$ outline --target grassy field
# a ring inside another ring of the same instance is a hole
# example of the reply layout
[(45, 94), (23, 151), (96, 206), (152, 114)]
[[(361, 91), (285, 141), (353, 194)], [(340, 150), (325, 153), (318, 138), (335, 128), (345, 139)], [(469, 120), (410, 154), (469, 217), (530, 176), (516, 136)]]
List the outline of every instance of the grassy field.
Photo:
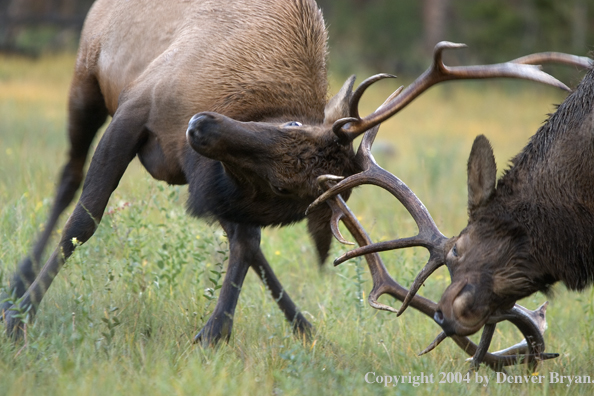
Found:
[[(169, 187), (150, 178), (135, 159), (110, 201), (107, 214), (93, 238), (75, 252), (49, 291), (34, 322), (29, 325), (26, 340), (15, 343), (0, 335), (0, 395), (174, 395), (197, 394), (219, 395), (384, 394), (551, 394), (593, 394), (594, 384), (548, 384), (549, 373), (594, 376), (594, 294), (592, 288), (581, 294), (569, 293), (559, 285), (548, 311), (547, 350), (562, 353), (558, 359), (541, 364), (538, 373), (548, 379), (542, 384), (497, 384), (497, 375), (482, 367), (478, 374), (489, 377), (489, 385), (463, 383), (439, 383), (443, 373), (467, 373), (466, 356), (449, 340), (429, 355), (416, 357), (440, 330), (432, 320), (410, 309), (401, 317), (369, 307), (365, 299), (372, 286), (364, 261), (353, 260), (335, 268), (328, 264), (320, 270), (303, 224), (264, 231), (262, 246), (281, 282), (318, 330), (312, 343), (304, 344), (292, 336), (290, 326), (255, 275), (249, 274), (240, 296), (231, 343), (207, 350), (190, 342), (213, 310), (227, 258), (227, 243), (220, 229), (185, 215), (186, 187)], [(564, 96), (562, 92), (528, 83), (477, 82), (452, 84), (432, 89), (383, 126), (377, 143), (377, 161), (405, 181), (424, 202), (446, 236), (458, 233), (466, 225), (466, 160), (474, 137), (481, 132), (491, 139), (501, 171)], [(57, 175), (66, 156), (65, 105), (74, 56), (58, 56), (35, 61), (0, 57), (0, 275), (4, 286), (18, 261), (26, 254), (46, 218), (53, 197)], [(376, 241), (416, 233), (414, 222), (390, 195), (371, 186), (357, 189), (348, 203)], [(382, 256), (394, 278), (408, 286), (428, 256), (421, 248), (388, 253)], [(368, 371), (381, 375), (433, 375), (434, 383), (391, 387), (365, 382)], [(421, 293), (436, 301), (450, 281), (443, 268), (427, 282)], [(519, 342), (519, 332), (505, 323), (498, 328), (492, 348), (500, 348)], [(372, 111), (397, 86), (386, 83), (366, 95), (363, 112)], [(547, 298), (537, 294), (520, 303), (533, 309)], [(531, 375), (522, 367), (512, 367), (510, 375)], [(347, 249), (335, 243), (330, 257), (335, 257)], [(383, 296), (385, 303), (399, 304)]]

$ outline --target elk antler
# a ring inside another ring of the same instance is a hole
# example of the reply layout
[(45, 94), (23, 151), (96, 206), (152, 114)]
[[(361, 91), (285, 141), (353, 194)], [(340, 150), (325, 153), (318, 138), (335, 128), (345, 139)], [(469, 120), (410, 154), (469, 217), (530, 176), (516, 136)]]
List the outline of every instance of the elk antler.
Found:
[[(592, 60), (588, 58), (553, 52), (532, 54), (503, 64), (476, 66), (448, 67), (442, 63), (442, 50), (450, 48), (462, 48), (466, 45), (440, 41), (435, 47), (433, 65), (403, 91), (401, 87), (395, 92), (373, 113), (363, 119), (359, 118), (357, 108), (358, 102), (366, 88), (374, 82), (392, 75), (381, 74), (365, 80), (353, 95), (350, 117), (338, 120), (332, 127), (341, 140), (352, 139), (395, 114), (432, 85), (443, 81), (459, 79), (476, 79), (502, 77), (510, 77), (528, 79), (570, 90), (567, 86), (529, 63), (558, 62), (587, 68)], [(353, 257), (369, 253), (416, 246), (426, 247), (430, 254), (428, 262), (418, 274), (410, 288), (409, 293), (397, 314), (402, 314), (407, 307), (412, 297), (424, 282), (436, 269), (445, 264), (444, 246), (447, 239), (441, 234), (427, 210), (419, 199), (400, 179), (380, 167), (371, 154), (371, 147), (379, 128), (372, 128), (364, 136), (355, 158), (356, 162), (362, 171), (343, 180), (325, 192), (311, 204), (308, 210), (335, 195), (362, 184), (374, 184), (391, 192), (411, 214), (419, 229), (418, 236), (371, 244), (352, 250), (335, 260), (335, 266)], [(339, 234), (335, 233), (336, 238), (343, 238)], [(333, 226), (333, 230), (337, 230), (338, 226)]]
[(447, 67), (442, 60), (442, 53), (444, 49), (463, 48), (467, 45), (442, 41), (435, 46), (433, 56), (433, 64), (403, 92), (377, 111), (363, 118), (359, 118), (357, 108), (358, 100), (369, 85), (376, 81), (390, 75), (382, 75), (378, 78), (374, 76), (359, 87), (353, 97), (357, 97), (352, 103), (350, 117), (338, 120), (334, 124), (333, 129), (341, 141), (351, 141), (361, 134), (391, 117), (431, 86), (443, 81), (462, 79), (482, 79), (504, 77), (526, 79), (544, 83), (570, 91), (567, 86), (530, 63), (541, 62), (558, 62), (574, 64), (585, 66), (582, 58), (557, 53), (535, 54), (533, 58), (526, 57), (502, 64), (454, 67)]
[[(466, 337), (456, 336), (451, 337), (464, 351), (473, 357), (472, 363), (475, 368), (484, 363), (496, 371), (502, 371), (504, 366), (512, 365), (521, 362), (529, 363), (534, 367), (539, 361), (554, 358), (559, 354), (544, 353), (545, 345), (543, 337), (546, 321), (542, 307), (533, 312), (517, 305), (512, 309), (490, 318), (478, 346)], [(408, 291), (394, 280), (389, 274), (377, 252), (373, 252), (365, 255), (366, 260), (372, 277), (373, 288), (368, 297), (368, 301), (371, 306), (378, 309), (396, 312), (394, 308), (376, 301), (383, 294), (388, 294), (402, 301), (409, 295)], [(340, 195), (334, 195), (326, 201), (331, 208), (333, 213), (331, 223), (338, 239), (344, 241), (338, 230), (338, 221), (342, 220), (349, 231), (355, 238), (358, 244), (363, 247), (370, 246), (371, 241), (369, 236), (348, 207)], [(525, 337), (525, 342), (495, 353), (487, 353), (495, 328), (495, 323), (508, 319), (517, 326)], [(411, 299), (410, 305), (433, 319), (437, 307), (437, 303), (415, 294)], [(331, 184), (341, 179), (335, 176), (324, 175), (319, 177), (318, 181), (323, 189), (329, 188)], [(429, 352), (447, 337), (443, 331), (430, 346), (419, 355)]]
[(524, 64), (529, 64), (533, 65), (543, 63), (559, 63), (578, 67), (586, 69), (592, 67), (592, 59), (585, 57), (556, 52), (544, 52), (540, 53), (536, 53), (528, 55), (512, 60), (511, 63)]
[[(557, 53), (545, 53), (535, 54), (502, 64), (485, 66), (447, 67), (442, 63), (441, 54), (445, 48), (462, 48), (463, 44), (441, 42), (435, 46), (433, 64), (428, 70), (403, 91), (401, 87), (389, 97), (383, 105), (370, 115), (361, 119), (358, 113), (358, 103), (363, 93), (372, 83), (391, 75), (378, 75), (364, 81), (353, 95), (350, 107), (350, 117), (336, 121), (332, 128), (341, 141), (350, 141), (367, 130), (354, 160), (362, 171), (345, 179), (330, 175), (320, 176), (319, 181), (327, 190), (311, 204), (307, 211), (325, 201), (332, 207), (331, 228), (336, 238), (343, 243), (348, 243), (339, 231), (338, 224), (342, 219), (361, 247), (346, 253), (335, 260), (335, 266), (355, 256), (365, 255), (373, 281), (373, 288), (368, 298), (370, 305), (375, 308), (396, 312), (394, 308), (378, 302), (378, 298), (383, 294), (389, 294), (404, 302), (398, 312), (399, 316), (409, 304), (432, 318), (437, 304), (415, 294), (423, 283), (434, 271), (445, 263), (445, 245), (448, 239), (441, 233), (425, 207), (412, 191), (398, 178), (380, 167), (371, 154), (371, 147), (379, 129), (379, 124), (399, 111), (432, 85), (447, 80), (504, 77), (523, 78), (541, 82), (569, 90), (565, 85), (537, 68), (524, 64), (546, 62), (559, 62), (588, 68), (590, 59)], [(489, 319), (479, 346), (472, 343), (465, 337), (452, 337), (459, 346), (472, 355), (475, 366), (483, 361), (496, 369), (516, 362), (520, 359), (531, 363), (559, 356), (555, 354), (544, 354), (543, 328), (528, 315), (525, 308), (518, 306), (511, 310)], [(416, 236), (372, 244), (367, 234), (338, 195), (361, 184), (375, 184), (387, 190), (398, 199), (409, 212), (420, 230)], [(429, 261), (417, 276), (409, 292), (390, 277), (377, 252), (414, 246), (424, 246), (430, 253)], [(511, 347), (515, 351), (529, 351), (524, 356), (495, 355), (486, 353), (497, 322), (502, 320), (510, 320), (521, 330), (527, 340), (522, 349)], [(431, 350), (445, 338), (445, 334), (441, 334), (426, 351)], [(328, 184), (339, 181), (332, 188)]]

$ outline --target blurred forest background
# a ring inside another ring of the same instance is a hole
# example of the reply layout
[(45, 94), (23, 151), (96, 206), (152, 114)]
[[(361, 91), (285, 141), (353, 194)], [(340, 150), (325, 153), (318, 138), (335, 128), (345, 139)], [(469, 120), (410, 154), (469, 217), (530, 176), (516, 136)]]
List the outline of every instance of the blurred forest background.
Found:
[[(332, 69), (340, 74), (346, 74), (361, 66), (372, 72), (382, 71), (414, 76), (426, 68), (434, 43), (443, 40), (467, 43), (472, 49), (447, 56), (450, 63), (492, 63), (511, 59), (530, 52), (555, 50), (585, 55), (594, 47), (594, 0), (371, 0), (317, 0), (323, 10), (330, 32), (330, 59)], [(75, 51), (85, 15), (94, 0), (0, 0), (0, 51), (37, 56), (46, 52)]]

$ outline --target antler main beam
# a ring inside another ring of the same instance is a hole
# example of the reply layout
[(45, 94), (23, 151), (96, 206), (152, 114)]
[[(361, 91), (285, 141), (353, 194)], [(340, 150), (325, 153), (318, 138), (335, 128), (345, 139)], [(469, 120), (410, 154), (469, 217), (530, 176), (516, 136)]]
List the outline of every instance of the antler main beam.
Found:
[(544, 63), (556, 63), (574, 66), (584, 69), (591, 67), (592, 61), (590, 58), (557, 52), (542, 52), (528, 55), (515, 59), (509, 62), (520, 64), (529, 64), (534, 65)]
[(442, 41), (435, 46), (433, 56), (433, 62), (430, 68), (428, 69), (399, 95), (392, 100), (385, 106), (373, 113), (363, 118), (358, 118), (357, 111), (351, 111), (351, 117), (336, 121), (334, 131), (341, 140), (352, 140), (369, 129), (379, 124), (394, 115), (427, 89), (440, 82), (451, 80), (500, 78), (500, 77), (525, 79), (543, 83), (571, 91), (566, 85), (543, 71), (537, 66), (530, 65), (530, 63), (541, 62), (559, 62), (573, 64), (584, 65), (583, 59), (579, 57), (570, 58), (561, 56), (566, 54), (550, 53), (548, 58), (545, 54), (536, 54), (509, 62), (491, 65), (448, 67), (442, 62), (442, 52), (446, 49), (466, 48), (466, 44), (461, 44)]

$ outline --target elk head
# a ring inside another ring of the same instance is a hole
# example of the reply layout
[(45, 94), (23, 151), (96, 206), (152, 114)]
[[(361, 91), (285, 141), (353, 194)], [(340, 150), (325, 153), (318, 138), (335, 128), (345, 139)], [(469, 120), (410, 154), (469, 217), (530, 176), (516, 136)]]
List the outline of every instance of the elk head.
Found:
[(357, 171), (353, 161), (354, 155), (351, 140), (341, 140), (333, 131), (333, 125), (339, 119), (348, 117), (355, 77), (351, 76), (344, 84), (340, 91), (329, 101), (325, 108), (323, 121), (294, 115), (269, 117), (263, 122), (241, 122), (214, 112), (203, 112), (197, 114), (190, 120), (186, 135), (190, 147), (200, 154), (223, 163), (226, 173), (237, 181), (247, 180), (258, 189), (259, 193), (282, 199), (299, 201), (305, 199), (308, 205), (312, 201), (311, 197), (319, 195), (319, 187), (315, 181), (316, 177), (330, 170), (342, 175), (348, 175)]
[[(353, 138), (345, 138), (336, 133), (342, 125), (338, 120), (357, 114), (358, 102), (366, 88), (376, 80), (391, 76), (381, 74), (368, 79), (353, 93), (354, 76), (349, 77), (340, 90), (326, 105), (322, 122), (313, 118), (280, 115), (266, 118), (264, 122), (242, 122), (214, 112), (197, 113), (190, 121), (186, 134), (187, 141), (192, 149), (203, 156), (217, 161), (221, 165), (219, 178), (211, 183), (216, 191), (202, 192), (193, 190), (191, 181), (189, 208), (197, 216), (210, 215), (240, 223), (245, 222), (262, 226), (289, 224), (303, 219), (307, 207), (321, 192), (316, 180), (319, 175), (330, 173), (347, 176), (359, 171), (354, 160)], [(321, 263), (327, 256), (332, 237), (329, 226), (330, 212), (327, 207), (322, 207), (308, 217), (308, 229), (314, 240)], [(226, 199), (218, 199), (217, 188)]]
[(537, 291), (544, 282), (535, 281), (531, 256), (528, 236), (525, 228), (510, 216), (503, 207), (493, 200), (496, 190), (496, 165), (491, 146), (485, 136), (481, 135), (475, 139), (468, 161), (468, 209), (469, 219), (467, 227), (457, 236), (447, 242), (445, 262), (451, 275), (451, 283), (442, 296), (435, 314), (435, 319), (442, 327), (447, 334), (469, 335), (478, 331), (495, 312), (511, 308), (516, 301)]

